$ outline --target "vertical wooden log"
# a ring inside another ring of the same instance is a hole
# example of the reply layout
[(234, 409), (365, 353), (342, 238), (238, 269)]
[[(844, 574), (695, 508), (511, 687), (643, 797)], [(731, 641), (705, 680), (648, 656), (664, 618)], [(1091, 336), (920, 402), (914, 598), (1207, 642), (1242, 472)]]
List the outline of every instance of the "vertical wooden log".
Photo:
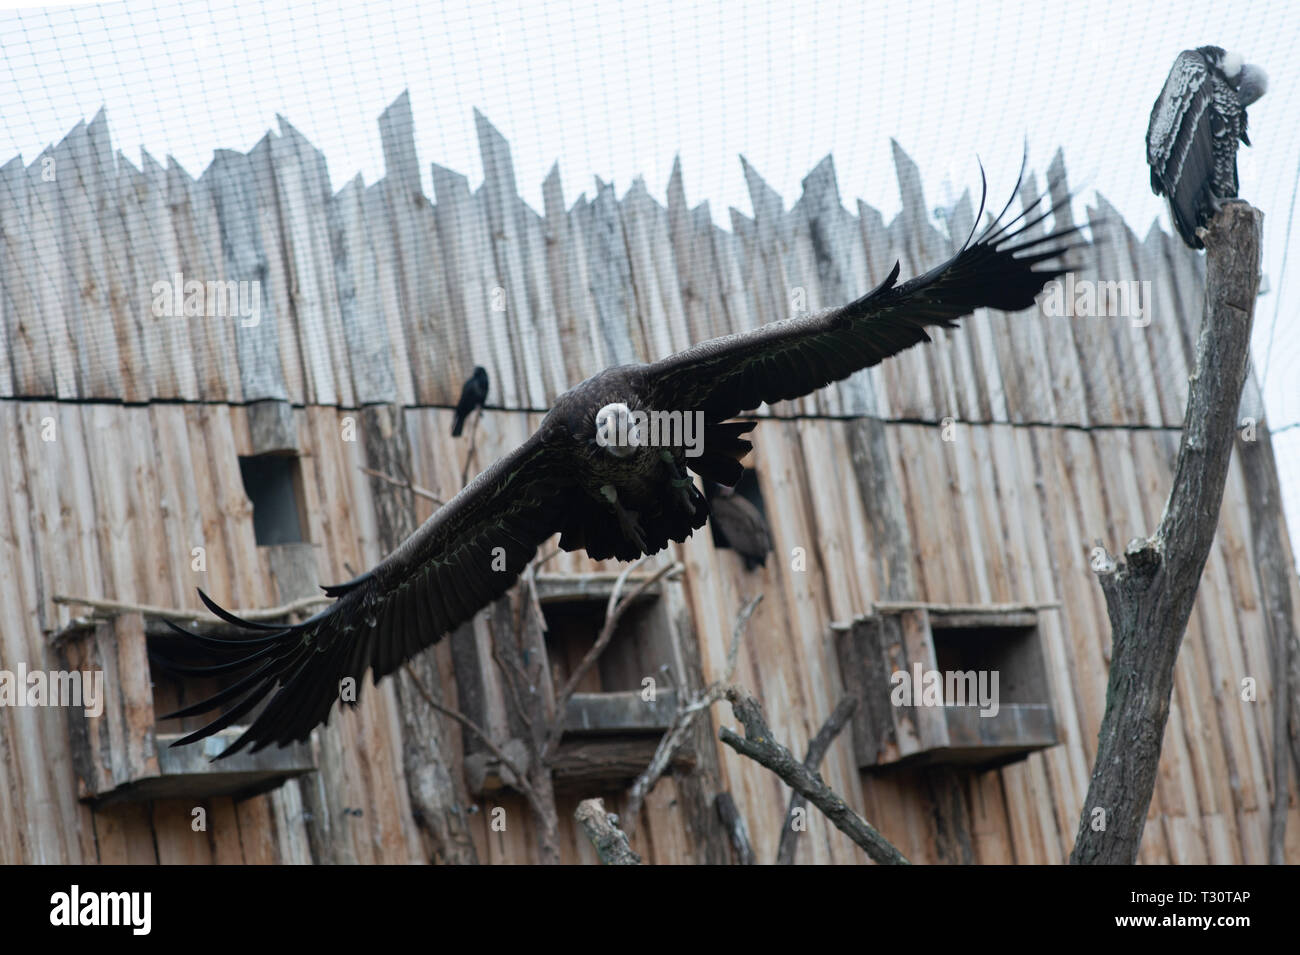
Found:
[(1281, 494), (1269, 430), (1263, 421), (1254, 422), (1254, 440), (1238, 440), (1236, 446), (1242, 465), (1251, 521), (1251, 542), (1254, 567), (1258, 580), (1273, 657), (1271, 700), (1273, 708), (1273, 751), (1272, 758), (1273, 803), (1269, 842), (1270, 864), (1283, 864), (1291, 772), (1300, 765), (1300, 640), (1297, 634), (1292, 596), (1295, 576), (1290, 569), (1295, 565), (1285, 538), (1286, 523), (1281, 507)]
[(351, 383), (358, 404), (389, 403), (397, 400), (393, 353), (388, 342), (388, 331), (383, 315), (379, 273), (365, 215), (364, 186), (359, 175), (329, 200), (329, 219), (330, 242), (339, 307), (339, 315), (352, 372)]
[[(450, 770), (453, 762), (442, 728), (442, 717), (425, 700), (420, 688), (442, 704), (442, 682), (433, 648), (429, 648), (409, 661), (415, 677), (404, 667), (394, 676), (402, 720), (402, 748), (404, 772), (412, 807), (433, 862), (459, 864), (478, 864), (463, 806), (468, 802), (457, 793), (457, 781)], [(402, 412), (393, 405), (362, 408), (362, 434), (368, 467), (404, 480), (410, 478), (410, 448)], [(380, 545), (388, 552), (416, 529), (414, 502), (410, 493), (387, 482), (371, 478)]]
[(257, 315), (242, 319), (237, 315), (195, 317), (194, 321), (232, 329), (239, 362), (239, 376), (243, 400), (290, 399), (281, 364), (280, 322), (290, 320), (275, 313), (266, 286), (271, 277), (258, 219), (258, 209), (274, 202), (274, 195), (259, 195), (252, 162), (248, 156), (228, 150), (218, 150), (202, 181), (210, 187), (220, 224), (224, 279), (238, 283), (247, 283), (250, 305), (256, 292)]

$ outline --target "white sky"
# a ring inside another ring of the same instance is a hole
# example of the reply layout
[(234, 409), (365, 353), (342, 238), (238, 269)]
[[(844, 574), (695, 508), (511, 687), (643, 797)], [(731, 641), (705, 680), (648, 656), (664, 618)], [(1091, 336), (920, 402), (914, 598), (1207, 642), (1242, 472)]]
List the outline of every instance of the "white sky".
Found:
[(951, 2), (755, 3), (475, 2), (139, 2), (18, 9), (0, 0), (0, 164), (19, 152), (30, 158), (105, 105), (115, 145), (136, 161), (142, 146), (160, 160), (170, 154), (197, 177), (216, 148), (250, 149), (281, 113), (325, 153), (336, 189), (359, 171), (371, 183), (384, 174), (376, 118), (405, 88), (410, 90), (427, 192), (432, 161), (482, 180), (472, 110), (478, 107), (510, 141), (520, 193), (540, 210), (540, 183), (558, 158), (569, 202), (600, 176), (624, 190), (638, 174), (661, 202), (674, 155), (682, 157), (688, 201), (709, 200), (718, 224), (728, 226), (727, 206), (752, 211), (737, 156), (742, 153), (789, 205), (798, 197), (802, 176), (831, 151), (846, 206), (860, 196), (890, 217), (899, 207), (888, 138), (895, 136), (921, 167), (931, 206), (978, 180), (976, 156), (984, 160), (993, 196), (1010, 188), (1026, 136), (1032, 168), (1042, 172), (1057, 146), (1064, 146), (1071, 181), (1103, 192), (1141, 237), (1156, 216), (1169, 229), (1161, 203), (1150, 193), (1143, 139), (1151, 105), (1177, 52), (1208, 42), (1239, 50), (1270, 73), (1271, 91), (1250, 110), (1253, 148), (1240, 150), (1242, 195), (1265, 211), (1265, 273), (1271, 290), (1256, 310), (1255, 358), (1273, 428), (1298, 425), (1274, 436), (1293, 539), (1300, 539), (1300, 320), (1300, 240), (1282, 274), (1286, 238), (1300, 236), (1300, 220), (1287, 225), (1300, 173), (1300, 12), (1292, 2)]

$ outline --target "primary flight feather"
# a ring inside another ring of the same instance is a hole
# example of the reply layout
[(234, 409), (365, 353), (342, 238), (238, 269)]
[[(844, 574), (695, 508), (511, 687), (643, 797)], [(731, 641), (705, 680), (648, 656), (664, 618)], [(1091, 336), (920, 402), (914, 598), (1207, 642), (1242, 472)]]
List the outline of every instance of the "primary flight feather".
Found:
[[(708, 519), (709, 505), (687, 472), (730, 486), (744, 473), (740, 461), (752, 447), (746, 436), (756, 422), (729, 420), (760, 405), (805, 395), (928, 339), (927, 327), (947, 328), (981, 307), (1013, 312), (1029, 308), (1044, 285), (1065, 272), (1058, 264), (1038, 269), (1073, 246), (1063, 242), (1076, 228), (1035, 236), (1029, 231), (1050, 214), (1036, 203), (1005, 223), (1006, 211), (946, 262), (900, 285), (898, 264), (880, 285), (848, 305), (704, 342), (654, 363), (611, 367), (562, 394), (531, 438), (477, 476), (372, 570), (349, 582), (324, 589), (336, 602), (300, 624), (277, 625), (244, 621), (199, 592), (208, 609), (243, 632), (238, 639), (175, 629), (223, 658), (215, 667), (183, 667), (184, 672), (241, 673), (224, 691), (168, 716), (194, 716), (227, 707), (217, 718), (173, 745), (192, 743), (234, 725), (265, 699), (267, 704), (222, 755), (305, 740), (315, 727), (326, 722), (346, 677), (359, 689), (367, 668), (376, 682), (507, 591), (544, 541), (559, 532), (561, 549), (584, 550), (594, 559), (632, 560), (688, 538)], [(690, 413), (701, 424), (696, 443), (653, 444), (643, 432), (645, 415), (653, 411)]]

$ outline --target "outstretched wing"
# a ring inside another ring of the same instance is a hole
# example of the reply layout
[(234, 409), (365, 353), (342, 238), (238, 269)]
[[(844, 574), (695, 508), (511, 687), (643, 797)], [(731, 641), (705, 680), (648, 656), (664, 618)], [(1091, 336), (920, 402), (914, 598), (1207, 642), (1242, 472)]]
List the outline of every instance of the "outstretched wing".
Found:
[(560, 528), (572, 490), (556, 451), (548, 447), (540, 430), (511, 454), (484, 471), (371, 571), (345, 584), (324, 588), (337, 601), (303, 623), (287, 626), (245, 621), (223, 609), (200, 591), (203, 601), (217, 616), (247, 632), (241, 639), (197, 634), (171, 627), (225, 660), (207, 668), (167, 664), (182, 672), (243, 674), (218, 694), (163, 718), (194, 716), (228, 706), (218, 718), (172, 745), (195, 742), (235, 723), (269, 695), (269, 702), (243, 734), (218, 759), (243, 749), (305, 740), (315, 726), (326, 723), (344, 678), (352, 678), (358, 693), (367, 668), (377, 681), (507, 591), (543, 542)]
[(925, 326), (954, 327), (956, 320), (982, 307), (1012, 312), (1030, 307), (1045, 284), (1067, 271), (1061, 268), (1037, 269), (1033, 266), (1057, 257), (1072, 247), (1059, 240), (1077, 231), (1077, 227), (1027, 239), (1024, 234), (1056, 209), (1031, 216), (1038, 203), (1002, 225), (1006, 210), (975, 242), (970, 239), (956, 255), (927, 273), (898, 285), (898, 263), (881, 285), (853, 303), (810, 316), (770, 323), (753, 330), (707, 341), (649, 366), (652, 408), (703, 411), (708, 422), (718, 422), (768, 403), (805, 395), (929, 339)]
[(1213, 80), (1210, 66), (1198, 51), (1188, 50), (1177, 57), (1164, 86), (1152, 109), (1147, 136), (1148, 162), (1151, 168), (1151, 187), (1155, 194), (1167, 197), (1175, 227), (1189, 246), (1200, 249), (1204, 245), (1195, 233), (1203, 213), (1210, 208), (1209, 194), (1214, 180), (1214, 146), (1217, 126), (1223, 127), (1223, 118), (1214, 107)]

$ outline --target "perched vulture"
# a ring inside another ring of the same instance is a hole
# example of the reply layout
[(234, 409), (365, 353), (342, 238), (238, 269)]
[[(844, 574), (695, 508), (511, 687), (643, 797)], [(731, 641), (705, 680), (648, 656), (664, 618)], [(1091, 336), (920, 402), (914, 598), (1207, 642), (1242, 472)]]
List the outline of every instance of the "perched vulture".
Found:
[(1151, 187), (1156, 195), (1167, 197), (1174, 225), (1187, 246), (1198, 250), (1204, 245), (1196, 233), (1218, 212), (1224, 200), (1238, 197), (1236, 157), (1238, 140), (1248, 145), (1246, 109), (1267, 91), (1267, 77), (1261, 68), (1244, 63), (1241, 56), (1211, 45), (1180, 52), (1153, 107), (1147, 134), (1147, 157), (1151, 170)]
[(465, 420), (475, 409), (483, 406), (486, 400), (489, 388), (489, 379), (486, 370), (480, 366), (476, 366), (471, 376), (464, 384), (456, 407), (451, 436), (457, 437), (461, 435)]
[[(173, 713), (169, 717), (194, 716), (227, 707), (217, 718), (174, 744), (193, 743), (234, 724), (269, 696), (265, 707), (221, 755), (306, 740), (314, 727), (326, 723), (346, 677), (358, 690), (367, 668), (376, 682), (507, 591), (544, 541), (558, 532), (565, 551), (585, 550), (591, 558), (631, 560), (685, 540), (708, 519), (708, 504), (687, 472), (731, 486), (739, 480), (754, 420), (730, 420), (761, 405), (800, 397), (929, 339), (927, 327), (950, 328), (980, 307), (1015, 312), (1031, 307), (1044, 284), (1066, 272), (1058, 262), (1038, 268), (1074, 246), (1064, 241), (1073, 228), (1042, 236), (1030, 231), (1055, 210), (1040, 211), (1039, 202), (1004, 222), (1011, 203), (976, 239), (974, 230), (957, 253), (928, 272), (900, 284), (898, 263), (879, 286), (847, 305), (707, 341), (657, 361), (608, 368), (561, 395), (532, 436), (477, 476), (379, 564), (351, 581), (323, 588), (335, 602), (303, 622), (289, 625), (244, 621), (199, 592), (210, 611), (244, 632), (237, 638), (177, 630), (223, 659), (214, 668), (182, 667), (183, 672), (243, 672), (217, 695)], [(647, 426), (646, 414), (664, 412), (698, 424), (692, 438), (682, 429), (674, 443)]]
[(709, 512), (713, 526), (727, 546), (742, 557), (747, 572), (763, 565), (772, 550), (772, 538), (767, 522), (757, 507), (733, 488), (711, 482), (708, 494)]

